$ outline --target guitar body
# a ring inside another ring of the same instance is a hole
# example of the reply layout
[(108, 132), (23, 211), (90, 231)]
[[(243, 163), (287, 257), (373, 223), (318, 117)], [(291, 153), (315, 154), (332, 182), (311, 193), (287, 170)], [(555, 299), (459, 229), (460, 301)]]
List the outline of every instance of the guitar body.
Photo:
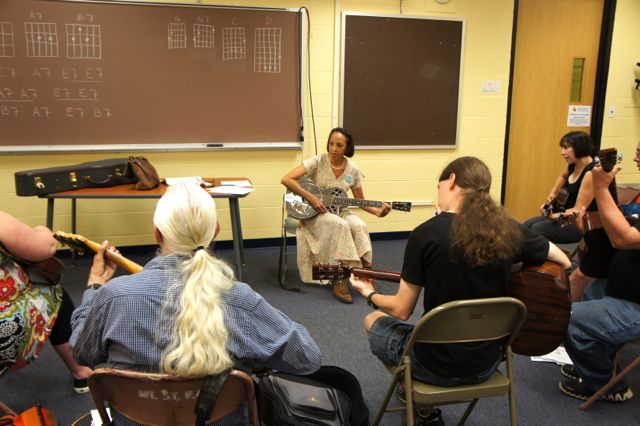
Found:
[(527, 308), (527, 317), (518, 335), (512, 345), (513, 352), (521, 355), (532, 356), (538, 356), (546, 354), (554, 350), (561, 344), (565, 337), (570, 318), (571, 306), (568, 277), (563, 268), (558, 264), (551, 262), (546, 262), (539, 266), (526, 266), (517, 271), (512, 273), (507, 288), (507, 295), (521, 300)]
[[(337, 187), (325, 189), (321, 189), (307, 177), (302, 177), (297, 181), (302, 187), (316, 197), (319, 198), (331, 213), (338, 214), (341, 206), (376, 207), (382, 207), (383, 201), (377, 201), (349, 198), (346, 192), (342, 189)], [(288, 215), (299, 220), (309, 219), (317, 215), (318, 213), (305, 198), (289, 190), (284, 195), (285, 207)], [(408, 212), (411, 208), (411, 202), (394, 201), (390, 203), (391, 209)]]
[[(285, 203), (287, 214), (299, 220), (309, 219), (319, 214), (311, 205), (308, 201), (301, 196), (291, 191), (287, 191), (285, 195)], [(311, 180), (306, 179), (300, 182), (303, 188), (318, 198), (324, 201), (332, 197), (347, 198), (348, 194), (340, 188), (331, 188), (324, 190), (314, 184)], [(332, 213), (337, 214), (340, 206), (336, 206), (325, 203), (328, 210)]]
[(41, 261), (33, 262), (22, 259), (10, 253), (0, 244), (0, 251), (3, 255), (12, 259), (18, 264), (23, 267), (29, 277), (30, 282), (43, 285), (56, 285), (60, 280), (64, 271), (64, 265), (60, 260), (55, 257), (51, 257)]

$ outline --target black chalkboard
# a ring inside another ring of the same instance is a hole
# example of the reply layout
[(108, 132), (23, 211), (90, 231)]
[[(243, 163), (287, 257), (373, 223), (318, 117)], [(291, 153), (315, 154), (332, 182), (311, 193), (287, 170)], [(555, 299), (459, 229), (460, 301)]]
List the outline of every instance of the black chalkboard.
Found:
[(51, 0), (0, 0), (0, 151), (10, 147), (67, 146), (71, 149), (118, 146), (165, 146), (170, 149), (175, 147), (252, 143), (273, 144), (299, 142), (301, 137), (300, 66), (300, 12), (278, 9), (215, 7), (202, 5)]
[(346, 13), (343, 17), (343, 60), (341, 121), (343, 126), (349, 129), (357, 140), (357, 145), (398, 149), (405, 147), (450, 148), (457, 145), (463, 29), (463, 21), (399, 16), (372, 16)]

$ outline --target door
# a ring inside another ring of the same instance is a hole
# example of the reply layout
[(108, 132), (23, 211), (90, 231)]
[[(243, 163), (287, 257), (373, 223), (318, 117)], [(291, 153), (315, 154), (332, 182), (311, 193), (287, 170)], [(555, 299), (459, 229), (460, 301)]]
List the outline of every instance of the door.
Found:
[[(559, 139), (567, 132), (577, 130), (590, 131), (590, 127), (568, 127), (567, 120), (569, 105), (593, 105), (604, 0), (519, 0), (511, 101), (504, 206), (520, 221), (539, 214), (539, 208), (545, 201), (553, 182), (566, 166), (566, 162), (560, 157)], [(582, 58), (583, 62), (582, 70), (575, 66)]]

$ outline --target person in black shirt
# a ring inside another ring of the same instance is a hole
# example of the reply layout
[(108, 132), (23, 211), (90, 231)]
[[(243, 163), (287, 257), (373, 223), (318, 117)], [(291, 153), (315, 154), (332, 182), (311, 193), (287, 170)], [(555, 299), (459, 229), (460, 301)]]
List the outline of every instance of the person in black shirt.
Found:
[[(438, 185), (438, 205), (442, 212), (419, 226), (411, 233), (405, 251), (400, 285), (396, 294), (384, 295), (377, 292), (369, 281), (351, 277), (352, 286), (364, 297), (368, 298), (378, 310), (367, 315), (364, 320), (365, 329), (370, 333), (371, 351), (386, 364), (397, 365), (414, 326), (405, 322), (414, 310), (421, 291), (425, 289), (423, 313), (452, 300), (486, 298), (504, 296), (512, 265), (521, 261), (528, 264), (541, 264), (547, 259), (554, 260), (566, 268), (570, 267), (570, 261), (562, 251), (543, 237), (516, 222), (490, 196), (491, 175), (487, 166), (479, 159), (472, 157), (461, 157), (450, 163), (441, 174)], [(412, 374), (416, 379), (437, 385), (452, 386), (465, 383), (478, 383), (490, 377), (499, 363), (499, 347), (492, 343), (483, 344), (416, 345), (412, 357)]]
[[(599, 166), (592, 171), (594, 193), (599, 209), (599, 216), (612, 246), (619, 250), (613, 256), (610, 261), (607, 279), (598, 280), (590, 284), (584, 292), (583, 301), (572, 303), (572, 314), (565, 341), (565, 347), (574, 365), (564, 365), (560, 372), (569, 379), (559, 382), (559, 388), (564, 394), (582, 400), (586, 400), (611, 379), (613, 372), (615, 354), (627, 341), (640, 338), (640, 287), (637, 276), (640, 269), (640, 232), (639, 225), (631, 226), (618, 207), (608, 188), (615, 175), (621, 168), (617, 165), (609, 174)], [(625, 381), (620, 381), (599, 399), (615, 402), (621, 402), (629, 399), (634, 395)], [(634, 160), (640, 170), (640, 143)]]

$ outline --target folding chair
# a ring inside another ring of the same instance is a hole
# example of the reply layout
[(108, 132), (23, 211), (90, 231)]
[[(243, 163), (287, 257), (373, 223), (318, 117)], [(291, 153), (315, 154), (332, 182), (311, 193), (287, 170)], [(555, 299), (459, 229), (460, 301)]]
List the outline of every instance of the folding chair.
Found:
[[(104, 425), (112, 425), (105, 407), (105, 402), (114, 410), (134, 421), (145, 425), (166, 426), (181, 426), (194, 425), (196, 417), (194, 409), (198, 394), (204, 381), (204, 377), (183, 377), (170, 374), (138, 372), (101, 368), (95, 370), (89, 379), (89, 387), (96, 407)], [(254, 383), (250, 376), (240, 370), (232, 370), (218, 394), (212, 413), (206, 423), (216, 421), (232, 413), (246, 404), (249, 416), (249, 425), (258, 426), (258, 419)]]
[[(512, 355), (511, 344), (525, 319), (526, 309), (523, 303), (517, 299), (508, 297), (452, 301), (431, 310), (418, 321), (407, 345), (401, 361), (398, 366), (387, 366), (393, 376), (382, 404), (372, 425), (377, 426), (385, 412), (398, 411), (406, 411), (408, 425), (414, 425), (414, 407), (420, 409), (455, 403), (470, 402), (459, 424), (464, 424), (480, 397), (484, 397), (508, 395), (511, 424), (516, 425), (515, 393), (513, 387)], [(491, 341), (503, 339), (503, 355), (506, 362), (506, 376), (497, 370), (488, 380), (478, 384), (466, 384), (453, 387), (441, 387), (422, 382), (412, 378), (410, 355), (416, 343), (440, 344)], [(397, 385), (402, 379), (406, 395), (406, 407), (387, 407)]]
[(285, 217), (285, 202), (283, 198), (282, 216), (283, 220), (281, 236), (281, 242), (278, 274), (280, 286), (284, 289), (294, 291), (300, 291), (300, 288), (296, 287), (288, 287), (286, 284), (287, 260), (288, 253), (287, 252), (287, 235), (291, 234), (295, 235), (299, 221), (291, 216), (287, 215)]
[[(612, 377), (608, 383), (603, 386), (585, 402), (580, 405), (580, 410), (586, 410), (604, 394), (622, 379), (630, 372), (640, 365), (640, 355), (639, 355), (621, 371), (614, 370)], [(618, 361), (620, 351), (619, 350), (614, 359), (613, 366), (619, 366)], [(628, 344), (640, 345), (640, 339), (627, 341)]]

